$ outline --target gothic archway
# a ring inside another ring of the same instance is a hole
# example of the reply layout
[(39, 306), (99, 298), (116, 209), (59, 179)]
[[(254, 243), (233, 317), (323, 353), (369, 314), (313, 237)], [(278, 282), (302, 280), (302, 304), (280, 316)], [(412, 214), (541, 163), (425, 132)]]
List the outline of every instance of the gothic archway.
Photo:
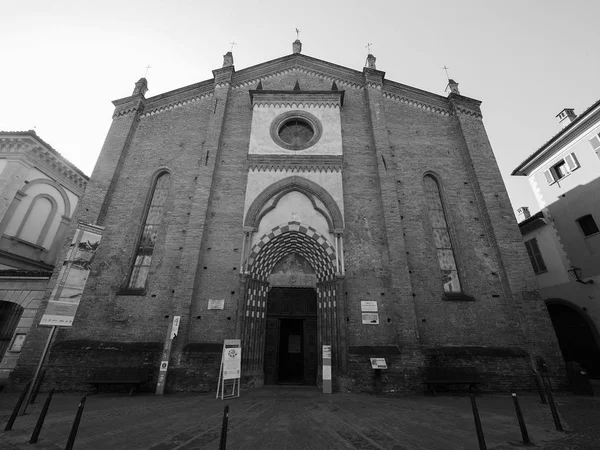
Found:
[[(312, 204), (314, 209), (320, 213), (326, 220), (331, 232), (337, 229), (343, 229), (343, 218), (339, 207), (335, 200), (330, 193), (316, 183), (300, 176), (292, 176), (274, 183), (259, 194), (249, 207), (244, 223), (245, 227), (257, 227), (265, 215), (276, 207), (280, 199), (289, 192), (297, 191), (308, 197)], [(318, 201), (325, 207), (323, 208), (319, 207)]]
[(296, 252), (309, 262), (317, 278), (317, 325), (319, 350), (323, 344), (332, 345), (332, 353), (334, 357), (334, 367), (341, 362), (344, 351), (340, 351), (344, 333), (340, 328), (338, 309), (340, 305), (342, 279), (336, 276), (336, 252), (327, 239), (312, 227), (293, 221), (279, 226), (262, 236), (250, 251), (247, 263), (245, 296), (243, 325), (241, 335), (243, 348), (247, 349), (243, 353), (243, 361), (244, 375), (252, 380), (255, 385), (262, 385), (264, 381), (264, 358), (266, 323), (266, 310), (270, 287), (269, 277), (276, 263), (286, 256)]
[(600, 379), (600, 347), (598, 343), (598, 333), (590, 319), (578, 306), (564, 300), (558, 299), (551, 299), (546, 301), (546, 305), (555, 330), (561, 351), (565, 362), (573, 361), (577, 362), (588, 371), (589, 376), (592, 378)]

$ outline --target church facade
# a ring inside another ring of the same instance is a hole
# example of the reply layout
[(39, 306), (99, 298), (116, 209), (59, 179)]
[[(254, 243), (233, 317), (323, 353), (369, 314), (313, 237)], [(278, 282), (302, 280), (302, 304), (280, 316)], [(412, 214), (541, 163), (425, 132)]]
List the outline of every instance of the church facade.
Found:
[[(212, 79), (146, 99), (146, 79), (139, 80), (131, 96), (116, 101), (112, 124), (74, 222), (97, 226), (102, 234), (72, 326), (59, 328), (49, 350), (45, 383), (64, 389), (80, 389), (96, 370), (145, 370), (154, 384), (172, 317), (181, 317), (178, 333), (171, 343), (166, 385), (168, 390), (209, 391), (216, 388), (224, 339), (241, 339), (243, 385), (294, 384), (320, 385), (323, 379), (322, 347), (331, 346), (333, 388), (354, 391), (373, 391), (376, 377), (369, 358), (385, 358), (387, 368), (380, 373), (383, 390), (401, 392), (420, 390), (428, 367), (469, 366), (484, 374), (484, 390), (532, 387), (531, 362), (540, 355), (558, 372), (563, 364), (550, 319), (537, 291), (534, 276), (482, 120), (479, 101), (461, 95), (451, 79), (447, 98), (386, 79), (370, 54), (362, 72), (303, 55), (300, 41), (295, 41), (292, 54), (236, 72), (230, 52)], [(50, 329), (41, 325), (27, 342), (14, 381), (30, 378)]]

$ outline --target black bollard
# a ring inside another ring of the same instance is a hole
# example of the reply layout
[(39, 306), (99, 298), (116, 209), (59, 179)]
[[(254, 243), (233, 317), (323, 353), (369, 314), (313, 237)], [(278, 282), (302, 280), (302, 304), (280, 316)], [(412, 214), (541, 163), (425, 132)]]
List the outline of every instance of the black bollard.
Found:
[(31, 380), (30, 382), (28, 382), (25, 388), (21, 394), (17, 403), (6, 425), (5, 430), (6, 431), (12, 430), (12, 427), (15, 421), (22, 404), (28, 391), (31, 384)]
[(79, 425), (85, 404), (87, 396), (88, 395), (84, 395), (81, 399), (78, 408), (72, 428), (69, 435), (65, 450), (72, 450), (77, 433)]
[(470, 394), (471, 403), (472, 407), (473, 413), (476, 429), (479, 445), (479, 450), (487, 450), (487, 448), (480, 419), (476, 402), (474, 394)]
[(35, 385), (34, 386), (33, 391), (31, 395), (28, 404), (33, 404), (34, 403), (46, 373), (46, 369), (43, 369), (40, 374)]
[(56, 389), (51, 389), (47, 398), (44, 404), (37, 422), (29, 442), (31, 444), (36, 443), (38, 439), (40, 433), (51, 401), (54, 393)]
[(551, 411), (555, 425), (557, 431), (563, 431), (563, 429), (560, 420), (553, 397), (551, 390), (546, 385), (546, 394), (550, 405)]
[(538, 373), (534, 372), (534, 377), (537, 389), (540, 396), (541, 402), (542, 404), (546, 404), (546, 398), (544, 393), (544, 389), (541, 382), (540, 381), (540, 376)]
[(222, 424), (221, 437), (220, 441), (219, 450), (226, 450), (227, 431), (228, 427), (228, 421), (229, 405), (226, 405), (224, 408), (223, 420)]
[(526, 445), (531, 445), (531, 443), (526, 426), (518, 400), (516, 393), (512, 393), (512, 397), (521, 433), (523, 442)]

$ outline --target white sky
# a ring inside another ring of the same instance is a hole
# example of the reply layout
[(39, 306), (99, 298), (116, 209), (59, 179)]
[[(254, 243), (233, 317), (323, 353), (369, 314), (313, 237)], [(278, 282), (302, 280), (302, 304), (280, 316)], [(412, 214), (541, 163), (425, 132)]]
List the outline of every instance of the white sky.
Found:
[(211, 71), (222, 66), (222, 56), (235, 40), (234, 61), (237, 70), (291, 53), (296, 27), (300, 28), (304, 54), (358, 70), (364, 66), (367, 43), (373, 43), (371, 51), (377, 58), (377, 68), (386, 72), (385, 78), (443, 95), (447, 83), (442, 65), (448, 65), (451, 77), (460, 83), (461, 94), (481, 100), (484, 121), (514, 207), (529, 205), (533, 213), (539, 209), (526, 179), (509, 176), (514, 167), (561, 129), (555, 116), (564, 107), (573, 107), (578, 114), (600, 98), (600, 58), (598, 54), (600, 1), (510, 0), (497, 1), (429, 0), (314, 1), (290, 2), (276, 1), (124, 0), (34, 1), (5, 2), (0, 10), (0, 131), (36, 130), (37, 134), (89, 175), (109, 129), (113, 109), (112, 100), (128, 96), (148, 64), (149, 97), (213, 77)]

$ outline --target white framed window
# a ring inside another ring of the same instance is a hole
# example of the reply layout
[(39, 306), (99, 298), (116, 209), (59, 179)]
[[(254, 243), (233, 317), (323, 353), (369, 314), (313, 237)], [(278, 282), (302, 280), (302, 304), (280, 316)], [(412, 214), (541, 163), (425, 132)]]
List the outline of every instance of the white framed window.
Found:
[(578, 169), (580, 165), (576, 156), (575, 153), (570, 153), (562, 159), (557, 162), (551, 167), (543, 172), (543, 173), (548, 184), (553, 184), (569, 175), (572, 172)]

